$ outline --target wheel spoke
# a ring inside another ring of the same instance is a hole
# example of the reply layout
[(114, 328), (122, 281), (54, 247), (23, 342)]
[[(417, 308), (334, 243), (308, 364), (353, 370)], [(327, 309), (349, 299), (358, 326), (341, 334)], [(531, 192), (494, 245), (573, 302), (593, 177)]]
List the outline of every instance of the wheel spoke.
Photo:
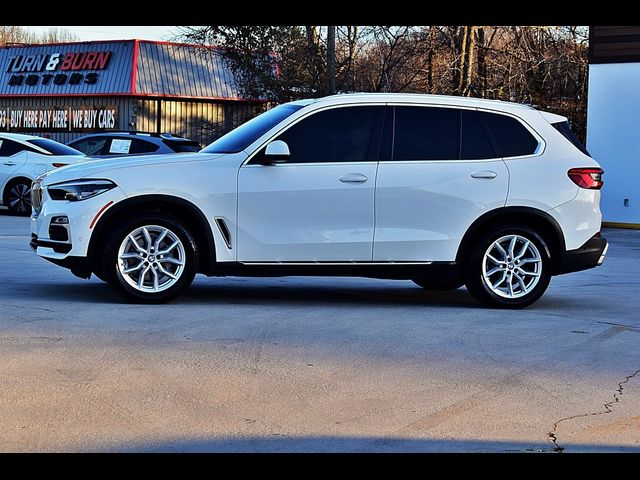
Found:
[(493, 284), (493, 287), (496, 288), (500, 286), (507, 278), (507, 274), (505, 270), (500, 280), (497, 283)]
[(511, 239), (508, 249), (508, 254), (511, 259), (513, 259), (515, 255), (515, 247), (518, 237), (514, 235)]
[(144, 286), (144, 280), (146, 275), (150, 269), (152, 267), (148, 266), (147, 266), (140, 275), (138, 279), (137, 286), (138, 284), (138, 289), (142, 290)]
[(173, 274), (167, 270), (160, 264), (158, 264), (158, 268), (160, 271), (160, 272), (169, 277), (172, 279), (176, 279), (177, 277)]
[(142, 232), (145, 239), (146, 244), (145, 245), (147, 253), (149, 252), (152, 246), (152, 241), (151, 236), (147, 228), (146, 227), (142, 227)]
[(506, 259), (508, 256), (508, 255), (505, 249), (501, 246), (499, 242), (495, 242), (495, 248), (501, 253), (503, 257), (503, 261), (506, 261)]
[(129, 240), (136, 250), (141, 253), (147, 253), (146, 250), (141, 247), (140, 246), (137, 242), (133, 235), (129, 234), (128, 237)]
[(514, 258), (517, 260), (521, 259), (526, 253), (529, 247), (530, 243), (530, 241), (529, 240), (525, 240), (523, 246), (520, 251), (518, 255)]
[(176, 239), (170, 246), (161, 251), (158, 251), (157, 254), (161, 255), (165, 255), (169, 253), (179, 245), (181, 244), (180, 240), (178, 239)]
[(538, 263), (540, 260), (540, 258), (529, 258), (521, 260), (520, 259), (519, 265), (521, 265), (533, 263)]
[(540, 272), (530, 272), (518, 267), (517, 269), (519, 273), (529, 276), (538, 277), (540, 276)]
[(527, 290), (526, 285), (524, 281), (518, 274), (514, 273), (513, 276), (515, 277), (519, 284), (522, 292), (527, 292)]
[(168, 232), (168, 230), (164, 229), (156, 239), (154, 245), (155, 250), (157, 251), (159, 250), (159, 246), (163, 239), (167, 236)]
[(485, 255), (496, 264), (498, 265), (502, 265), (506, 262), (503, 261), (500, 261), (498, 260), (490, 254)]
[(122, 259), (138, 259), (142, 261), (143, 259), (143, 257), (139, 254), (141, 253), (133, 252), (130, 252), (120, 255), (121, 260)]
[(10, 200), (9, 203), (10, 207), (13, 207), (21, 201), (21, 199), (19, 198), (15, 198), (14, 200)]
[(489, 277), (496, 273), (501, 272), (501, 271), (504, 272), (504, 268), (503, 268), (499, 266), (497, 267), (495, 267), (486, 273), (487, 277)]
[(129, 274), (139, 270), (144, 266), (144, 262), (141, 261), (139, 264), (133, 267), (130, 267), (123, 270), (122, 271), (123, 274)]
[(152, 272), (154, 277), (153, 280), (153, 288), (155, 292), (157, 292), (159, 287), (159, 278), (156, 269), (152, 269), (151, 272)]
[(174, 265), (183, 266), (185, 261), (171, 257), (164, 257), (166, 258), (158, 259), (158, 264), (165, 263), (169, 263)]
[(512, 298), (514, 296), (513, 283), (513, 276), (511, 276), (508, 281), (509, 293)]

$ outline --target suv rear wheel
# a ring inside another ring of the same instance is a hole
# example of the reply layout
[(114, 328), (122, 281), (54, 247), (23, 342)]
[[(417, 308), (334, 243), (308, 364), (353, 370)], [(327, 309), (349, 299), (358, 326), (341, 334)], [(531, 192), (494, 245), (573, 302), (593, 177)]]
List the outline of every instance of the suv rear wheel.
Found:
[(102, 272), (105, 279), (121, 294), (131, 300), (147, 303), (161, 303), (171, 300), (192, 283), (197, 268), (198, 256), (197, 244), (188, 230), (176, 218), (156, 212), (131, 217), (120, 223), (114, 230), (106, 245)]
[(472, 296), (488, 306), (500, 308), (522, 308), (532, 304), (539, 299), (548, 287), (551, 276), (551, 263), (549, 249), (542, 237), (528, 227), (514, 225), (494, 228), (481, 237), (470, 254), (466, 270), (465, 283)]

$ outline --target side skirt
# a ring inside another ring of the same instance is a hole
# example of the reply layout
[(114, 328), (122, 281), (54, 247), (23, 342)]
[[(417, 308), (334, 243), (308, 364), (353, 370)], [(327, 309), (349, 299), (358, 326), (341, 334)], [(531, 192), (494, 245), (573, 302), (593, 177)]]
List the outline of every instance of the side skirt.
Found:
[(225, 262), (215, 264), (208, 276), (274, 277), (293, 276), (325, 276), (348, 277), (363, 277), (385, 279), (410, 279), (416, 277), (431, 277), (446, 280), (453, 280), (459, 278), (462, 273), (459, 265), (455, 262), (427, 262), (423, 263), (407, 262), (390, 262), (386, 263), (358, 262), (339, 263), (329, 262), (311, 262), (253, 263)]

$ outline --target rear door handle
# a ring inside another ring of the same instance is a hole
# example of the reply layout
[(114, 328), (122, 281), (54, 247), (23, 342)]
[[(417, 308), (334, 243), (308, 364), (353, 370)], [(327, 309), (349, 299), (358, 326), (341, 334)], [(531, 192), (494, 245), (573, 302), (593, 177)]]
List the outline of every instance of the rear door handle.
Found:
[(493, 171), (485, 170), (481, 171), (478, 171), (471, 173), (471, 177), (477, 179), (493, 179), (497, 177), (497, 173)]
[(4, 162), (4, 165), (7, 166), (13, 166), (17, 165), (17, 163), (12, 161), (11, 161)]
[(365, 175), (358, 173), (351, 173), (346, 175), (345, 175), (338, 180), (343, 183), (363, 183), (367, 181), (368, 179)]

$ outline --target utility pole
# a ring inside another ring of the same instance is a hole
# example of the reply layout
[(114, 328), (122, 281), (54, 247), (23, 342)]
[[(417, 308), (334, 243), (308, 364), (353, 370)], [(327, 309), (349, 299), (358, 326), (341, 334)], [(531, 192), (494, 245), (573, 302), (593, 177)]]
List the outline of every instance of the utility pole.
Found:
[(335, 47), (335, 26), (328, 26), (327, 37), (327, 90), (330, 95), (335, 93)]

